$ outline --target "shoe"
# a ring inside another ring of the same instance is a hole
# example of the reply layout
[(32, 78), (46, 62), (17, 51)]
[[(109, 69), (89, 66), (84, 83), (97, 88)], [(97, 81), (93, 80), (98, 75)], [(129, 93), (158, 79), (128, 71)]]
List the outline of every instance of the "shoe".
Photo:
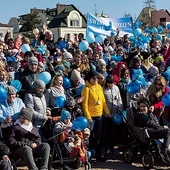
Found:
[(166, 152), (162, 151), (160, 154), (161, 157), (164, 163), (165, 162), (166, 164), (170, 164), (170, 159), (168, 155), (168, 152)]
[(96, 160), (104, 162), (106, 162), (106, 158), (102, 155), (98, 156), (97, 156)]

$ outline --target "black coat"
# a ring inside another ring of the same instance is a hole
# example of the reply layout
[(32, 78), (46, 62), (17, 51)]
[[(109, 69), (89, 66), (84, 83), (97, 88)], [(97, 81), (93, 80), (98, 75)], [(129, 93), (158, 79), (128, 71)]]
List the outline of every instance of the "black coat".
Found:
[(164, 128), (159, 124), (157, 117), (151, 113), (145, 114), (139, 111), (136, 111), (134, 114), (134, 122), (135, 126), (142, 127), (144, 127), (151, 130), (156, 130), (160, 128)]
[(9, 155), (10, 151), (8, 147), (5, 145), (7, 144), (5, 144), (0, 141), (0, 159), (2, 159), (2, 156), (5, 155)]
[(11, 151), (15, 151), (21, 148), (26, 145), (28, 145), (28, 146), (33, 143), (36, 143), (37, 145), (41, 144), (41, 139), (38, 131), (34, 126), (31, 132), (30, 132), (24, 129), (20, 126), (17, 124), (15, 125), (13, 125), (8, 131), (8, 136), (7, 134), (8, 138), (6, 140), (7, 145), (10, 149)]

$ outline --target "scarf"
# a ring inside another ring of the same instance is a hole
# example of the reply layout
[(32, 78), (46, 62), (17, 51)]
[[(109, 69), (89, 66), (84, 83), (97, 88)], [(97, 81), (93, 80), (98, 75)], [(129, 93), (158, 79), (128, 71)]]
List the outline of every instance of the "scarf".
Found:
[(20, 120), (18, 118), (14, 123), (14, 125), (18, 124), (19, 126), (27, 131), (31, 132), (31, 131), (33, 128), (32, 122), (28, 122), (30, 123), (27, 125), (25, 125), (21, 124)]
[(124, 84), (128, 84), (132, 81), (129, 79), (121, 78), (121, 80)]

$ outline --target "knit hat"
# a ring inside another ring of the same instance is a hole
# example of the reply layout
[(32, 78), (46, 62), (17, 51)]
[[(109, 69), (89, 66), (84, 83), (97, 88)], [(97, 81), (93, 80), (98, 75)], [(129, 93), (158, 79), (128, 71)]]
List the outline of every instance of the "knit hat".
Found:
[(89, 128), (85, 128), (83, 131), (83, 135), (84, 134), (90, 135), (90, 131)]
[(15, 94), (17, 93), (17, 91), (15, 87), (9, 85), (9, 86), (6, 87), (6, 90), (8, 95)]
[(45, 89), (45, 85), (44, 81), (40, 80), (37, 80), (33, 83), (32, 88), (35, 89), (41, 88)]
[(132, 58), (132, 64), (134, 64), (134, 65), (139, 62), (141, 62), (141, 59), (137, 56), (136, 56)]
[(73, 81), (76, 80), (80, 80), (81, 78), (80, 72), (75, 69), (73, 70), (72, 70), (71, 74), (71, 78), (69, 78)]
[(156, 76), (159, 72), (158, 68), (155, 66), (151, 66), (149, 69), (149, 73), (152, 75)]
[(71, 53), (67, 52), (65, 52), (64, 57), (64, 59), (72, 59), (73, 57)]
[(150, 101), (146, 98), (145, 97), (143, 98), (140, 100), (139, 100), (138, 104), (143, 103), (148, 107), (146, 108), (150, 108), (151, 106)]
[(75, 105), (76, 103), (74, 98), (73, 97), (69, 97), (66, 102), (66, 106), (69, 107), (75, 107)]
[(98, 73), (95, 71), (92, 71), (88, 72), (88, 73), (86, 77), (86, 80), (90, 81), (91, 78), (95, 76), (98, 76)]
[(32, 120), (33, 113), (33, 109), (29, 108), (25, 108), (21, 110), (20, 117), (22, 114), (22, 116), (30, 121)]
[(61, 115), (61, 119), (62, 121), (66, 119), (71, 119), (71, 115), (70, 112), (69, 112), (66, 110), (62, 110)]
[(108, 46), (108, 52), (113, 52), (114, 50), (112, 46)]
[(34, 64), (38, 65), (38, 59), (35, 57), (31, 57), (29, 61), (29, 65)]
[(106, 65), (106, 63), (103, 59), (99, 59), (97, 63), (97, 65), (98, 67), (102, 65)]

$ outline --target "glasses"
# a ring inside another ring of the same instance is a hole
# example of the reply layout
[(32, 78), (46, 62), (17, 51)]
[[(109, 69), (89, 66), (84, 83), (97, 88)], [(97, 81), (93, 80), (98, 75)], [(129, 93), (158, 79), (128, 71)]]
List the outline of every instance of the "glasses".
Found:
[(164, 86), (160, 83), (155, 82), (155, 85), (162, 86)]
[(95, 76), (91, 78), (94, 80), (99, 79), (97, 78), (99, 77)]

